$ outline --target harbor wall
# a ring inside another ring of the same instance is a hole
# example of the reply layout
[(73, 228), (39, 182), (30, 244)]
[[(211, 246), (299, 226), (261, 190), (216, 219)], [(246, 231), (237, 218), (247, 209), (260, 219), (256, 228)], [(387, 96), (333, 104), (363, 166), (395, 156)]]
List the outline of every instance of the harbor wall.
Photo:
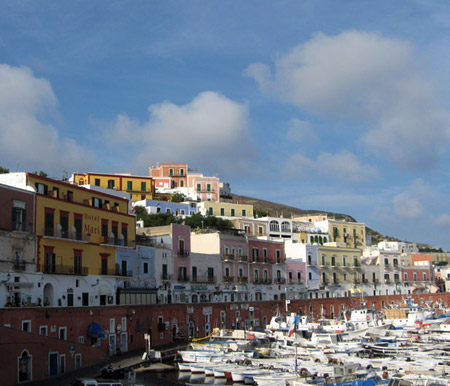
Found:
[[(215, 328), (238, 329), (263, 329), (275, 313), (287, 314), (293, 312), (304, 315), (309, 315), (314, 319), (337, 317), (342, 310), (349, 310), (360, 306), (363, 301), (368, 307), (380, 310), (394, 304), (404, 303), (404, 295), (391, 295), (389, 296), (314, 299), (264, 302), (179, 304), (66, 308), (31, 308), (1, 309), (0, 314), (0, 355), (1, 385), (9, 385), (19, 383), (19, 378), (40, 379), (104, 361), (110, 357), (119, 356), (124, 352), (146, 350), (149, 342), (154, 349), (170, 344), (207, 336)], [(450, 293), (412, 294), (411, 296), (416, 303), (433, 307), (448, 308), (450, 303)]]

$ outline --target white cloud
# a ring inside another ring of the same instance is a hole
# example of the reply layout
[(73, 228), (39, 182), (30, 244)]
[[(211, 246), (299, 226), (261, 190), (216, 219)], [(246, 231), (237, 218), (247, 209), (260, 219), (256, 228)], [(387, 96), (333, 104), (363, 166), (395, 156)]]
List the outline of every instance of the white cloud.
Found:
[(433, 165), (440, 157), (449, 139), (449, 115), (441, 106), (432, 87), (418, 72), (416, 64), (419, 60), (415, 57), (413, 48), (408, 42), (359, 31), (347, 31), (332, 37), (320, 33), (305, 43), (295, 47), (276, 62), (273, 77), (268, 66), (260, 63), (255, 63), (249, 66), (246, 73), (257, 81), (261, 90), (293, 104), (311, 113), (333, 119), (345, 119), (359, 123), (362, 127), (371, 129), (366, 133), (360, 134), (360, 138), (370, 151), (382, 157), (387, 157), (399, 167), (409, 169), (426, 169)]
[(435, 223), (440, 226), (446, 228), (450, 228), (450, 214), (441, 214), (436, 220), (435, 218)]
[(424, 211), (422, 206), (419, 200), (405, 194), (399, 194), (393, 198), (393, 203), (394, 211), (396, 215), (403, 218), (412, 219), (417, 218), (423, 215)]
[(302, 176), (321, 175), (343, 180), (344, 182), (357, 183), (367, 181), (377, 176), (377, 172), (376, 168), (370, 165), (364, 164), (352, 153), (345, 151), (337, 154), (325, 153), (320, 153), (315, 161), (299, 154), (297, 154), (291, 157), (286, 164), (286, 170), (288, 174)]
[(299, 143), (303, 143), (307, 142), (309, 143), (318, 141), (318, 139), (309, 121), (304, 121), (294, 118), (289, 121), (288, 125), (287, 136), (287, 140)]
[(149, 106), (149, 120), (141, 124), (123, 114), (119, 115), (115, 122), (103, 128), (104, 134), (120, 140), (120, 145), (140, 143), (136, 156), (131, 162), (135, 165), (139, 165), (140, 169), (148, 167), (153, 162), (187, 162), (210, 167), (218, 172), (233, 169), (241, 171), (247, 169), (253, 151), (248, 124), (248, 105), (233, 101), (218, 93), (210, 91), (200, 93), (189, 103), (180, 106), (167, 101)]
[(8, 162), (10, 166), (18, 165), (20, 170), (32, 171), (37, 170), (45, 170), (48, 174), (61, 173), (64, 169), (71, 170), (76, 167), (82, 168), (88, 165), (93, 161), (93, 157), (84, 149), (76, 144), (74, 140), (60, 137), (59, 133), (57, 128), (43, 120), (46, 116), (55, 114), (58, 102), (49, 82), (45, 79), (35, 77), (30, 69), (23, 67), (19, 68), (0, 63), (0, 115), (2, 123), (0, 127), (0, 151), (3, 163)]

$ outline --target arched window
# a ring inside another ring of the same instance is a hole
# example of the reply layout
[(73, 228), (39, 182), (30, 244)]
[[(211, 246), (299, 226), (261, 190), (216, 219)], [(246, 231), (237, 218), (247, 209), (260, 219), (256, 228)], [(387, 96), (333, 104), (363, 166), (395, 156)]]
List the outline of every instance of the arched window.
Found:
[(279, 232), (279, 223), (277, 221), (273, 220), (270, 223), (270, 231)]
[(281, 225), (281, 228), (282, 232), (290, 232), (291, 230), (290, 223), (286, 221), (283, 221)]

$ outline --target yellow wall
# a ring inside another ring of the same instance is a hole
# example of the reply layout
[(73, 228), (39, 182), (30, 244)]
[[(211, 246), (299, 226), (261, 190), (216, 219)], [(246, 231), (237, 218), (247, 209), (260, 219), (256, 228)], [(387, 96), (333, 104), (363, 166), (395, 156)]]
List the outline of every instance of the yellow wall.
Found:
[[(240, 204), (234, 203), (227, 203), (221, 202), (217, 203), (213, 202), (205, 202), (206, 215), (210, 214), (210, 207), (212, 210), (212, 215), (217, 216), (240, 217), (244, 216), (249, 217), (253, 217), (253, 205)], [(234, 215), (231, 213), (234, 208)], [(246, 212), (243, 215), (243, 209)], [(223, 215), (221, 210), (223, 207)]]
[[(365, 239), (366, 239), (365, 229), (365, 225), (357, 223), (345, 222), (329, 221), (329, 233), (332, 241), (339, 242), (344, 242), (350, 247), (360, 248), (366, 245)], [(349, 235), (346, 237), (343, 235), (345, 234)], [(337, 232), (334, 230), (336, 228)]]
[[(153, 199), (155, 188), (155, 184), (153, 179), (149, 177), (145, 177), (126, 175), (105, 174), (95, 173), (79, 174), (75, 173), (73, 176), (75, 182), (80, 185), (86, 184), (95, 185), (96, 179), (100, 180), (99, 187), (108, 188), (108, 181), (113, 180), (115, 189), (129, 193), (131, 196), (131, 200), (136, 201), (144, 199)], [(141, 185), (144, 181), (146, 185), (143, 191)], [(131, 183), (131, 189), (128, 189), (128, 184)]]
[[(120, 198), (49, 179), (30, 175), (27, 183), (35, 188), (37, 182), (48, 186), (47, 195), (36, 193), (36, 233), (38, 237), (38, 262), (40, 271), (45, 270), (45, 253), (51, 250), (54, 256), (55, 273), (73, 273), (74, 265), (74, 251), (81, 251), (82, 261), (82, 273), (89, 274), (101, 274), (101, 254), (107, 259), (107, 270), (104, 274), (115, 274), (115, 255), (116, 245), (120, 244), (124, 247), (135, 248), (136, 233), (135, 216), (127, 214), (128, 201)], [(75, 220), (76, 216), (81, 217), (81, 232), (75, 232)], [(57, 225), (62, 224), (61, 217), (62, 213), (67, 219), (67, 232)], [(117, 222), (117, 231), (116, 238), (109, 238), (112, 231), (113, 222)], [(101, 208), (93, 207), (93, 197), (100, 199), (103, 204)], [(46, 224), (46, 213), (53, 213), (53, 224)], [(107, 238), (102, 237), (102, 221), (107, 225)], [(124, 224), (126, 228), (127, 237), (122, 242), (120, 238)], [(72, 200), (68, 200), (70, 190), (72, 194)], [(105, 200), (110, 201), (110, 205), (104, 205)], [(55, 188), (59, 190), (56, 198)]]
[[(354, 283), (355, 275), (356, 273), (357, 280), (361, 282), (361, 250), (353, 248), (329, 247), (323, 246), (319, 246), (318, 251), (318, 259), (320, 271), (320, 277), (322, 281), (322, 272), (326, 272), (327, 278), (329, 283), (333, 283), (333, 272), (335, 272), (339, 284)], [(325, 259), (325, 264), (323, 264), (322, 255)], [(334, 257), (334, 266), (333, 263), (333, 255)], [(356, 258), (356, 265), (355, 263), (354, 258)], [(344, 256), (345, 258), (345, 266), (344, 263)]]

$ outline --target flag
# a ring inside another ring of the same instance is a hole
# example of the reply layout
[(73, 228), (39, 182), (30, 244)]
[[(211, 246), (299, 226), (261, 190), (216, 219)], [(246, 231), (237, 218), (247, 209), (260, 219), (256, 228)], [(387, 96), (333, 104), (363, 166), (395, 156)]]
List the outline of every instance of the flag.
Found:
[(292, 337), (290, 336), (295, 332), (296, 328), (296, 323), (294, 323), (289, 331), (288, 336), (288, 337)]

